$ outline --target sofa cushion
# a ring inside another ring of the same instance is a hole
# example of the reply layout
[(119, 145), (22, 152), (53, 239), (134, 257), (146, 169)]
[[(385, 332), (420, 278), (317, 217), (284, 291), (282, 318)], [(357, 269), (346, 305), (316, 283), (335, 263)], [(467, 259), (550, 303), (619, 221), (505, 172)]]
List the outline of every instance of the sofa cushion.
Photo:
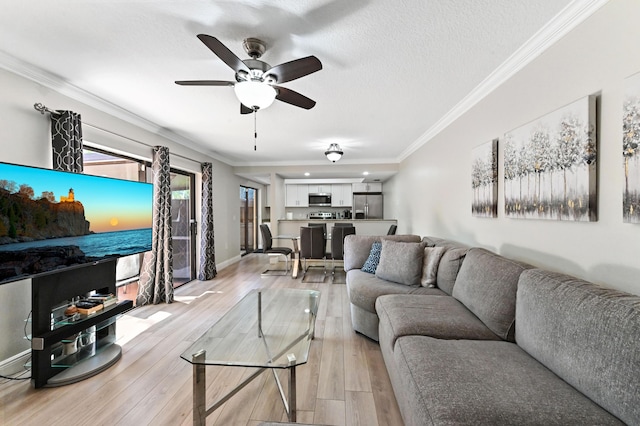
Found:
[(640, 378), (640, 297), (619, 291), (602, 287), (567, 275), (536, 269), (524, 271), (519, 281), (516, 310), (516, 337), (518, 345), (578, 390), (628, 424), (640, 424), (640, 397), (638, 393)]
[(377, 298), (382, 295), (411, 293), (415, 291), (426, 291), (430, 294), (443, 295), (442, 291), (435, 288), (427, 288), (407, 286), (391, 282), (378, 278), (374, 275), (364, 272), (359, 269), (354, 269), (347, 272), (346, 276), (347, 290), (350, 302), (355, 305), (372, 313), (376, 313), (375, 304)]
[(393, 353), (394, 375), (391, 379), (400, 409), (406, 426), (421, 425), (481, 424), (488, 425), (508, 424), (515, 425), (598, 425), (621, 424), (620, 421), (562, 380), (516, 345), (512, 343), (501, 341), (455, 340), (436, 339), (424, 336), (406, 336), (398, 339)]
[(419, 285), (422, 272), (423, 259), (424, 253), (424, 245), (421, 243), (399, 242), (383, 239), (382, 242), (382, 251), (380, 257), (380, 262), (376, 271), (376, 276), (382, 279), (406, 285), (413, 286)]
[(420, 284), (424, 287), (436, 287), (438, 266), (445, 251), (445, 247), (425, 247), (424, 249), (422, 273)]
[(529, 265), (509, 259), (481, 248), (472, 248), (468, 252), (458, 274), (452, 295), (460, 301), (495, 333), (503, 339), (510, 341), (515, 341), (515, 325), (516, 293), (518, 281), (521, 272), (532, 267)]
[(386, 295), (378, 297), (375, 305), (380, 323), (380, 338), (389, 339), (392, 348), (397, 338), (408, 335), (423, 335), (443, 339), (462, 339), (501, 340), (495, 334), (461, 303), (454, 298), (443, 294), (441, 295), (428, 295), (404, 294)]
[(344, 244), (344, 270), (348, 271), (352, 269), (361, 269), (369, 255), (372, 244), (377, 241), (379, 242), (383, 239), (395, 241), (420, 242), (420, 238), (418, 235), (406, 234), (399, 234), (397, 235), (381, 236), (359, 235), (349, 235), (345, 237)]
[(457, 275), (464, 261), (468, 248), (449, 248), (443, 253), (438, 267), (436, 285), (446, 293), (450, 295), (452, 294)]
[(374, 274), (376, 271), (380, 261), (382, 246), (380, 242), (374, 242), (371, 247), (369, 255), (367, 259), (361, 269), (365, 272)]

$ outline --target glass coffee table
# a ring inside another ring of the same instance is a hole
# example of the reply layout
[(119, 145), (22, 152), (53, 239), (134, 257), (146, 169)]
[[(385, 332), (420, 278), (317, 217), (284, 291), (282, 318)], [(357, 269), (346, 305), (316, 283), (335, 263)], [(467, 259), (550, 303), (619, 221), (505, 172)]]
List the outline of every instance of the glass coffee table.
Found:
[[(193, 425), (204, 425), (207, 416), (224, 404), (230, 398), (269, 368), (272, 372), (290, 422), (296, 422), (296, 367), (307, 362), (311, 341), (314, 337), (315, 323), (320, 295), (320, 291), (303, 289), (263, 289), (251, 291), (183, 353), (180, 357), (193, 364)], [(256, 367), (256, 371), (210, 407), (206, 407), (206, 390), (205, 367), (209, 365), (245, 367)], [(287, 369), (289, 373), (288, 390), (288, 399), (276, 373), (276, 369)]]

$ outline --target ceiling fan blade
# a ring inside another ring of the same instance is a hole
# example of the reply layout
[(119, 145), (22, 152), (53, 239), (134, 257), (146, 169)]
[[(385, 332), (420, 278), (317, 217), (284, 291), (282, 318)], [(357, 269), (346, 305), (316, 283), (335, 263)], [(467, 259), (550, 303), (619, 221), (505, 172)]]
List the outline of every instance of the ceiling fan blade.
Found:
[(249, 74), (250, 70), (244, 62), (216, 38), (205, 34), (199, 34), (197, 37), (215, 54), (226, 64), (236, 72), (243, 71)]
[(306, 109), (310, 109), (315, 106), (316, 102), (299, 93), (289, 89), (283, 87), (277, 86), (273, 86), (277, 91), (276, 99), (289, 104)]
[(318, 58), (314, 56), (310, 56), (298, 59), (278, 65), (270, 69), (266, 74), (273, 76), (278, 84), (294, 80), (301, 77), (311, 74), (322, 69), (322, 65)]
[(241, 103), (240, 106), (241, 106), (240, 111), (241, 114), (250, 114), (254, 112), (253, 109), (246, 107), (245, 105)]
[(190, 86), (234, 86), (235, 83), (230, 81), (207, 80), (190, 80), (188, 81), (175, 81), (175, 83), (179, 85)]

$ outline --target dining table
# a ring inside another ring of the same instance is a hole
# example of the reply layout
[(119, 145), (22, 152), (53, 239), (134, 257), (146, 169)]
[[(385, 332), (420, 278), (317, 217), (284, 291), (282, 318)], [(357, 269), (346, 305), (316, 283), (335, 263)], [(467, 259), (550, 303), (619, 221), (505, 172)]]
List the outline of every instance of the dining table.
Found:
[[(284, 234), (282, 235), (273, 236), (272, 239), (288, 239), (292, 241), (293, 250), (292, 257), (292, 279), (297, 279), (300, 267), (300, 257), (299, 244), (300, 236), (291, 234)], [(326, 241), (331, 240), (331, 235), (329, 234), (325, 236)]]

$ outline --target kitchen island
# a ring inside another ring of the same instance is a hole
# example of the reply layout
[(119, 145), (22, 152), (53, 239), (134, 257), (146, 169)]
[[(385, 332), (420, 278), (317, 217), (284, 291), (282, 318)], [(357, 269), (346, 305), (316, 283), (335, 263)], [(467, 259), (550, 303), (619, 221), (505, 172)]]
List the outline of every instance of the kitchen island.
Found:
[[(351, 223), (355, 226), (357, 235), (386, 235), (391, 225), (397, 225), (397, 219), (282, 219), (278, 221), (277, 233), (272, 231), (273, 235), (300, 235), (300, 227), (308, 226), (309, 223), (327, 223), (327, 234), (330, 235), (331, 230), (335, 223)], [(275, 245), (291, 247), (291, 242), (287, 240), (279, 240)]]

